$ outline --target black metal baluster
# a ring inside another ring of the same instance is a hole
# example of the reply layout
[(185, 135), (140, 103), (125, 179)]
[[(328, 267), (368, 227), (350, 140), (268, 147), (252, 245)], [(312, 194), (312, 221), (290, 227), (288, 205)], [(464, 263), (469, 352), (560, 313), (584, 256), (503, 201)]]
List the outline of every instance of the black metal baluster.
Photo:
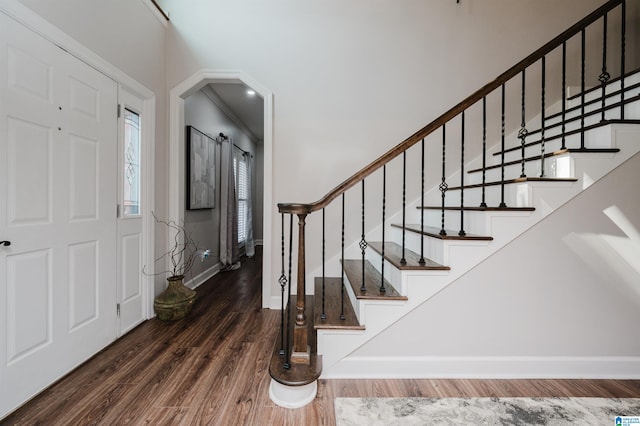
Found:
[[(290, 313), (291, 307), (291, 285), (288, 286), (287, 310), (286, 314), (287, 318), (287, 328), (286, 332), (287, 336), (286, 340), (285, 357), (285, 361), (283, 366), (285, 369), (289, 369), (291, 365), (291, 349), (292, 349), (290, 333), (291, 327), (291, 311)], [(291, 283), (292, 267), (292, 252), (293, 230), (293, 215), (290, 214), (289, 244), (289, 259), (288, 282)]]
[(443, 132), (442, 133), (442, 178), (440, 186), (439, 184), (439, 189), (441, 193), (442, 204), (441, 213), (441, 226), (440, 235), (444, 236), (448, 235), (445, 229), (445, 194), (448, 189), (448, 186), (446, 182), (445, 170), (446, 158), (446, 122), (442, 127)]
[(461, 236), (465, 236), (466, 234), (464, 227), (464, 159), (465, 137), (465, 111), (462, 111), (461, 118), (461, 172), (460, 184), (461, 188), (460, 193), (460, 229), (458, 235)]
[(562, 88), (561, 86), (562, 94), (562, 126), (561, 124), (562, 142), (561, 148), (562, 150), (566, 149), (566, 138), (565, 134), (566, 126), (566, 101), (567, 97), (566, 76), (566, 42), (563, 42), (562, 47)]
[(325, 254), (326, 249), (325, 228), (325, 207), (322, 210), (322, 306), (321, 319), (324, 320), (326, 319), (325, 302)]
[(586, 61), (586, 30), (582, 28), (581, 35), (581, 121), (580, 119), (581, 127), (581, 131), (580, 135), (581, 141), (580, 148), (583, 149), (585, 148), (585, 97)]
[(545, 177), (545, 153), (546, 145), (545, 134), (545, 118), (546, 84), (546, 55), (541, 58), (541, 112), (541, 172), (540, 177)]
[(385, 264), (385, 224), (386, 202), (386, 163), (383, 167), (383, 178), (382, 201), (382, 238), (381, 261), (381, 276), (380, 293), (386, 293), (384, 274)]
[(362, 221), (362, 230), (361, 239), (359, 245), (361, 250), (362, 258), (362, 278), (361, 289), (360, 287), (361, 292), (366, 292), (365, 277), (365, 256), (367, 245), (365, 238), (365, 182), (363, 178), (362, 183), (362, 213), (361, 217)]
[(526, 177), (525, 168), (525, 141), (528, 131), (526, 128), (525, 99), (526, 101), (526, 77), (525, 70), (523, 70), (522, 73), (521, 106), (521, 127), (518, 132), (518, 137), (521, 141), (521, 173), (520, 177), (522, 178)]
[(482, 121), (483, 125), (482, 144), (483, 148), (482, 157), (482, 199), (479, 207), (487, 207), (485, 196), (486, 172), (486, 95), (483, 99), (483, 106)]
[(287, 283), (287, 279), (285, 275), (285, 248), (284, 225), (285, 227), (284, 218), (284, 214), (281, 214), (281, 274), (278, 281), (281, 287), (281, 329), (280, 331), (281, 341), (279, 353), (281, 357), (285, 355), (285, 340), (284, 342), (285, 335), (284, 331), (285, 317), (285, 290)]
[(506, 207), (505, 198), (505, 99), (506, 95), (505, 90), (505, 85), (503, 82), (501, 93), (501, 201), (499, 207), (503, 208)]
[(341, 262), (342, 266), (341, 273), (341, 310), (340, 319), (345, 320), (346, 318), (344, 312), (344, 304), (345, 282), (345, 272), (344, 268), (345, 258), (345, 251), (344, 253), (345, 246), (345, 195), (343, 192), (342, 197), (342, 212), (341, 235)]
[(605, 121), (605, 117), (606, 85), (610, 79), (610, 75), (607, 70), (607, 14), (605, 13), (603, 17), (603, 37), (602, 60), (602, 71), (598, 78), (602, 86), (601, 95), (601, 109), (602, 107), (601, 121)]
[(421, 248), (419, 264), (423, 266), (425, 265), (424, 250), (424, 209), (425, 175), (425, 139), (423, 138), (421, 142), (421, 236), (420, 238)]
[(625, 100), (625, 71), (626, 63), (625, 65), (626, 49), (626, 0), (622, 0), (621, 7), (621, 73), (620, 84), (621, 102), (621, 106), (620, 119), (623, 120), (625, 119), (625, 110), (624, 106)]
[(405, 230), (406, 222), (406, 150), (403, 153), (403, 177), (402, 200), (402, 252), (400, 261), (401, 265), (406, 265), (405, 250), (405, 244), (406, 228)]

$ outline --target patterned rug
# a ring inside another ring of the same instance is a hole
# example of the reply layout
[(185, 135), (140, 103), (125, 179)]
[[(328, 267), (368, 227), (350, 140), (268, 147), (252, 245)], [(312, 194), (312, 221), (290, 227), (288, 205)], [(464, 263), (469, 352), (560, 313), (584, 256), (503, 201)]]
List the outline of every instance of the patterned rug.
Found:
[(511, 425), (589, 425), (600, 426), (635, 425), (640, 426), (640, 399), (576, 398), (335, 398), (336, 426), (369, 425)]

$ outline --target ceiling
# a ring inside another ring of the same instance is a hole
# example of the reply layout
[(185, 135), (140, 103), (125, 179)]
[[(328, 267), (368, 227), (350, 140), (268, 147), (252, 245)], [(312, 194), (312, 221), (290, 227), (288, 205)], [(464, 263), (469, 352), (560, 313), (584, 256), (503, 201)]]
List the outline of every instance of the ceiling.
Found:
[(256, 143), (262, 144), (264, 137), (264, 102), (262, 97), (256, 93), (253, 95), (248, 94), (250, 88), (242, 83), (211, 83), (203, 89), (231, 120), (242, 130), (249, 133), (249, 137)]

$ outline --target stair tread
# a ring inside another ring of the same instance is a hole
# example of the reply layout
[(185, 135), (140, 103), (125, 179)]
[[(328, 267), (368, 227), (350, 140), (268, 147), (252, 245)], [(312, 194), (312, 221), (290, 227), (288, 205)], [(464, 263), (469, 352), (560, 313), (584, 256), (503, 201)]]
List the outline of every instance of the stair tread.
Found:
[[(445, 206), (443, 209), (453, 211), (479, 211), (483, 212), (498, 211), (511, 211), (518, 212), (520, 211), (531, 212), (536, 210), (535, 207), (491, 207), (469, 206)], [(417, 209), (432, 210), (442, 210), (442, 206), (418, 206)]]
[[(405, 256), (406, 264), (401, 264), (402, 254), (402, 246), (393, 242), (384, 242), (384, 255), (385, 259), (398, 269), (403, 270), (450, 270), (450, 267), (442, 265), (430, 259), (426, 258), (424, 260), (424, 265), (420, 265), (420, 255), (410, 250), (405, 247)], [(371, 248), (381, 255), (382, 255), (382, 242), (369, 242), (369, 247)]]
[[(492, 241), (494, 237), (488, 236), (483, 236), (472, 234), (467, 234), (463, 236), (458, 235), (458, 231), (446, 230), (446, 235), (440, 235), (440, 228), (429, 226), (424, 226), (421, 232), (421, 224), (405, 224), (405, 229), (412, 232), (438, 239), (447, 240), (459, 240), (482, 241)], [(392, 224), (391, 227), (402, 228), (402, 224)]]
[[(627, 78), (635, 74), (640, 72), (640, 68), (636, 68), (626, 72), (621, 76), (614, 77), (607, 81), (607, 85), (610, 85), (615, 82), (619, 81), (623, 78)], [(599, 84), (589, 88), (585, 88), (584, 95), (588, 94), (595, 91), (601, 91), (601, 86)], [(579, 92), (574, 95), (567, 97), (567, 101), (578, 99), (582, 96), (582, 92)]]
[(344, 319), (340, 319), (341, 309), (341, 296), (342, 278), (325, 277), (325, 310), (326, 318), (322, 320), (322, 277), (315, 277), (314, 284), (315, 303), (314, 310), (314, 325), (315, 329), (338, 329), (361, 330), (366, 329), (359, 322), (349, 298), (345, 290), (344, 299)]
[(503, 184), (507, 185), (512, 184), (530, 182), (575, 182), (579, 180), (576, 178), (562, 178), (540, 177), (517, 177), (519, 178), (508, 179), (501, 181), (494, 181), (476, 184), (472, 184), (461, 187), (460, 186), (450, 187), (446, 190), (450, 191), (454, 190), (480, 188), (484, 186), (498, 186)]
[[(617, 153), (621, 150), (617, 148), (567, 148), (548, 153), (543, 156), (546, 158), (563, 155), (570, 153)], [(468, 174), (480, 172), (484, 170), (489, 170), (501, 168), (503, 164), (494, 164), (494, 165), (473, 169), (468, 171)], [(540, 155), (527, 157), (524, 160), (525, 162), (540, 161)], [(503, 163), (506, 166), (521, 164), (523, 160), (514, 160)]]
[[(595, 124), (584, 127), (584, 131), (586, 131), (601, 127), (612, 124), (640, 124), (640, 120), (633, 120), (627, 119), (623, 120), (617, 119), (610, 120), (605, 120)], [(545, 138), (546, 142), (553, 140), (560, 139), (564, 135), (565, 137), (581, 133), (583, 129), (575, 129), (556, 135)], [(520, 150), (523, 149), (521, 145), (504, 149), (504, 153)], [(525, 143), (525, 148), (541, 144), (541, 140), (537, 140), (531, 142)], [(492, 154), (494, 156), (498, 156), (502, 154), (502, 151), (497, 151)], [(636, 97), (640, 100), (640, 94)]]
[(407, 300), (407, 296), (402, 296), (385, 278), (384, 283), (386, 289), (385, 293), (380, 291), (381, 275), (369, 261), (365, 260), (364, 282), (366, 290), (361, 292), (362, 278), (362, 259), (345, 259), (343, 262), (343, 267), (357, 299), (374, 300)]

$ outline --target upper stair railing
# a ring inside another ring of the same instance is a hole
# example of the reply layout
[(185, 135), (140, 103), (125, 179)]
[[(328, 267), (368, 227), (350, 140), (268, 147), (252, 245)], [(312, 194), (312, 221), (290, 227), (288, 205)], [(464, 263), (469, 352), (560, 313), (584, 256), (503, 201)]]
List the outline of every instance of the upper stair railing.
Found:
[[(467, 234), (464, 221), (465, 192), (477, 187), (481, 191), (480, 202), (474, 208), (488, 208), (484, 189), (491, 187), (500, 187), (499, 200), (495, 209), (508, 208), (504, 186), (515, 180), (546, 179), (545, 159), (554, 154), (546, 151), (549, 140), (561, 141), (560, 149), (587, 150), (584, 135), (589, 117), (599, 116), (601, 120), (625, 120), (625, 105), (637, 99), (639, 95), (631, 97), (625, 85), (627, 46), (627, 0), (610, 0), (543, 46), (340, 184), (320, 199), (311, 203), (279, 203), (278, 207), (282, 217), (282, 269), (280, 279), (284, 309), (288, 308), (291, 295), (293, 215), (298, 216), (297, 270), (295, 315), (282, 315), (280, 352), (285, 371), (293, 364), (309, 364), (310, 333), (305, 281), (306, 271), (305, 233), (308, 216), (322, 210), (321, 263), (324, 282), (326, 246), (326, 209), (337, 199), (341, 200), (334, 216), (341, 215), (341, 230), (334, 233), (340, 235), (341, 259), (344, 263), (345, 241), (345, 222), (351, 223), (345, 216), (345, 193), (353, 187), (361, 205), (358, 248), (362, 257), (363, 292), (367, 229), (381, 223), (382, 251), (382, 277), (379, 291), (384, 294), (384, 270), (385, 224), (389, 201), (387, 197), (388, 167), (392, 160), (401, 157), (400, 171), (396, 174), (401, 185), (402, 200), (398, 202), (402, 220), (402, 263), (406, 263), (405, 254), (405, 233), (407, 201), (407, 151), (419, 143), (417, 167), (420, 171), (413, 181), (419, 181), (419, 187), (412, 188), (411, 196), (419, 194), (419, 203), (424, 206), (426, 174), (436, 169), (435, 185), (440, 193), (440, 219), (435, 231), (425, 225), (424, 208), (420, 214), (420, 234), (446, 238), (465, 238)], [(381, 208), (368, 223), (364, 207), (370, 204), (364, 182), (376, 172), (377, 179), (383, 182), (377, 193), (381, 195)], [(471, 185), (465, 183), (465, 150), (482, 154), (481, 182)], [(487, 139), (492, 132), (500, 142), (499, 165), (487, 166)], [(579, 83), (580, 102), (578, 107), (569, 107), (567, 88), (570, 77)], [(460, 228), (453, 234), (445, 228), (445, 213), (449, 210), (460, 211)], [(289, 215), (289, 252), (288, 271), (285, 264), (285, 215)], [(592, 81), (602, 92), (599, 99), (589, 100), (585, 97)], [(525, 163), (539, 162), (539, 176), (526, 176)], [(455, 176), (459, 173), (460, 185), (454, 188), (448, 183), (452, 163), (456, 165)], [(487, 182), (486, 171), (500, 168), (499, 181)], [(567, 147), (567, 137), (573, 134), (579, 134), (579, 146), (571, 148)], [(447, 194), (454, 190), (460, 193), (455, 206), (447, 205)], [(507, 148), (505, 139), (513, 132), (520, 143), (516, 147)], [(506, 177), (504, 169), (510, 165), (520, 165), (517, 176)], [(425, 156), (425, 140), (431, 148), (438, 146), (440, 154)], [(492, 113), (500, 124), (489, 130), (486, 118)], [(508, 163), (504, 156), (511, 151), (519, 151), (521, 157)], [(424, 243), (420, 242), (420, 265), (425, 263)], [(471, 137), (482, 141), (472, 145), (473, 151), (464, 143)], [(344, 317), (344, 275), (342, 275), (342, 309), (340, 315)], [(531, 93), (532, 86), (539, 95), (539, 99), (527, 98), (527, 92)], [(466, 121), (480, 127), (472, 132), (464, 126)], [(323, 284), (321, 318), (326, 318)], [(597, 49), (598, 65), (592, 63), (594, 44)], [(614, 81), (619, 81), (619, 88), (606, 92)], [(594, 67), (598, 69), (599, 76), (587, 75)], [(539, 147), (538, 153), (526, 155), (532, 147)], [(558, 111), (552, 114), (547, 112), (552, 103)], [(580, 56), (579, 65), (567, 59)], [(515, 98), (517, 106), (515, 116), (511, 110)], [(537, 126), (539, 122), (539, 129), (527, 130), (528, 124)], [(452, 160), (447, 149), (460, 157)], [(289, 318), (296, 318), (290, 330), (288, 324)], [(570, 74), (569, 66), (580, 69)], [(430, 165), (429, 160), (436, 160), (438, 164)], [(520, 125), (512, 124), (516, 117)]]

